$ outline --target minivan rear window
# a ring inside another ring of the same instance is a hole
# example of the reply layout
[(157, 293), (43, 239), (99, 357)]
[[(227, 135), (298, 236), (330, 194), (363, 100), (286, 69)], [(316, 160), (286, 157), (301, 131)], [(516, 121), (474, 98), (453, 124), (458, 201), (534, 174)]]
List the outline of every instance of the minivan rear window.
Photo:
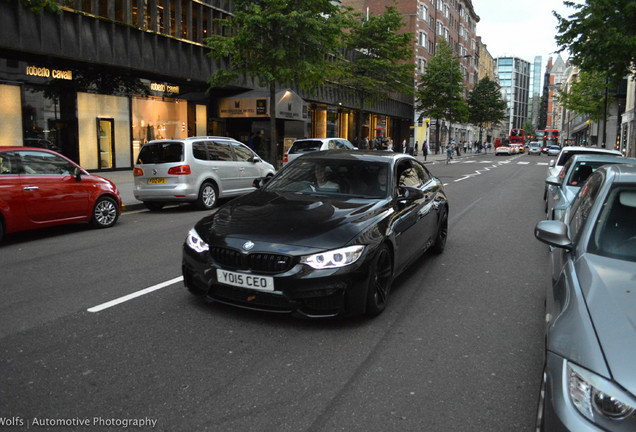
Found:
[(179, 162), (183, 160), (183, 144), (179, 142), (156, 142), (158, 143), (146, 144), (140, 150), (137, 160), (137, 164), (155, 164)]
[(322, 142), (318, 140), (304, 140), (302, 141), (298, 141), (294, 142), (289, 150), (289, 154), (301, 153), (315, 151), (319, 151), (321, 147)]

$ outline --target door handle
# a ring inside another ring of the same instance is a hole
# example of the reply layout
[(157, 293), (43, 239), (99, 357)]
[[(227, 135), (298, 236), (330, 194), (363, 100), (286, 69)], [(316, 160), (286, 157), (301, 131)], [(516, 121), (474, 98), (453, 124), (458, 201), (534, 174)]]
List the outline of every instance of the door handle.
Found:
[(26, 186), (28, 187), (24, 187), (25, 192), (26, 191), (37, 190), (40, 188), (36, 186)]

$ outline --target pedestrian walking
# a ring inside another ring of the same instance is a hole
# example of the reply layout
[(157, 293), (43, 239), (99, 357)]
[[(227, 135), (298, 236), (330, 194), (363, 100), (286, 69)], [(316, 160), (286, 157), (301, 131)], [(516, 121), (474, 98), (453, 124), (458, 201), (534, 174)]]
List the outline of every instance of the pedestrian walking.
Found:
[[(427, 160), (428, 150), (428, 148), (427, 141), (425, 140), (422, 145), (422, 151), (424, 158), (425, 162)], [(416, 149), (417, 147), (417, 142), (416, 144)]]
[[(413, 153), (415, 157), (416, 156), (418, 155), (418, 149), (419, 143), (417, 140), (414, 145)], [(426, 142), (426, 140), (425, 139), (423, 146)]]
[(467, 141), (464, 141), (463, 144), (463, 148), (464, 154), (466, 154), (468, 149), (468, 146)]
[(370, 143), (368, 137), (365, 137), (364, 140), (364, 149), (367, 150), (371, 150)]

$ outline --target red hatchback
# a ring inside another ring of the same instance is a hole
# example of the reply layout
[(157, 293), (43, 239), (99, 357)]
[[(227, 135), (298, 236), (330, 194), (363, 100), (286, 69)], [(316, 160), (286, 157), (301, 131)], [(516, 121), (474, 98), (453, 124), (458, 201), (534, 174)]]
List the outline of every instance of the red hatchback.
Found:
[(27, 147), (0, 147), (0, 240), (7, 234), (15, 232), (81, 222), (90, 222), (97, 228), (105, 228), (113, 226), (120, 215), (122, 202), (117, 187), (109, 180), (91, 174), (67, 158), (51, 150)]

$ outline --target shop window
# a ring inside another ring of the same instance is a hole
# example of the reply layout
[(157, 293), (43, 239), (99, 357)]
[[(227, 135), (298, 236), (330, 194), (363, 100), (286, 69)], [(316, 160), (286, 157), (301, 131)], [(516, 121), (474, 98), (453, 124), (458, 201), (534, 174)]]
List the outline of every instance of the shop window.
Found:
[(181, 0), (181, 33), (180, 37), (184, 39), (188, 39), (190, 32), (189, 23), (191, 23), (190, 18), (191, 20), (191, 11), (190, 7), (192, 4), (190, 0)]
[(81, 4), (80, 6), (82, 11), (86, 13), (92, 14), (94, 12), (93, 9), (93, 1), (91, 0), (81, 0)]

